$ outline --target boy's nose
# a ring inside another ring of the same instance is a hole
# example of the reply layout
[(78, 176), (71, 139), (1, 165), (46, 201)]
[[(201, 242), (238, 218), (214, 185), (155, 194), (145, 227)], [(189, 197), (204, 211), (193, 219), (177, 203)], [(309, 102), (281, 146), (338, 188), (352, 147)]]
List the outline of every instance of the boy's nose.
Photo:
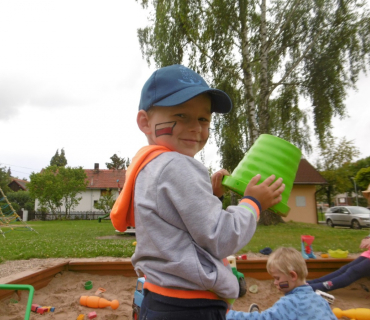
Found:
[(188, 125), (190, 130), (193, 131), (200, 132), (202, 127), (201, 124), (200, 124), (198, 119), (193, 119), (189, 121)]

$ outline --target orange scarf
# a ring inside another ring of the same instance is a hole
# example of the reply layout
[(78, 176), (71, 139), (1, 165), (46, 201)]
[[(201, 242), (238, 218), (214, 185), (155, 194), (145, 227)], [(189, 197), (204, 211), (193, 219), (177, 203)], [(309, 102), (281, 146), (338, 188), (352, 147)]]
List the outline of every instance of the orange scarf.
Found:
[(137, 175), (145, 165), (162, 153), (172, 151), (167, 148), (159, 145), (149, 145), (140, 149), (133, 159), (126, 172), (126, 176), (124, 186), (111, 211), (110, 216), (113, 225), (116, 230), (122, 232), (126, 231), (127, 227), (131, 226), (135, 227), (134, 206), (134, 189)]

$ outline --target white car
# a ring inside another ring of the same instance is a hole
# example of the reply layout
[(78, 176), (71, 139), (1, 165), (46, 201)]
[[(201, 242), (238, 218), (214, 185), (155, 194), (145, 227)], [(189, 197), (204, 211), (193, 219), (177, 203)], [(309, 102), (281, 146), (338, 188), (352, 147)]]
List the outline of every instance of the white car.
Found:
[(332, 227), (337, 226), (347, 226), (356, 229), (360, 229), (363, 227), (370, 227), (370, 210), (364, 207), (356, 206), (335, 206), (337, 207), (332, 207), (327, 210), (325, 214), (325, 218), (327, 225)]

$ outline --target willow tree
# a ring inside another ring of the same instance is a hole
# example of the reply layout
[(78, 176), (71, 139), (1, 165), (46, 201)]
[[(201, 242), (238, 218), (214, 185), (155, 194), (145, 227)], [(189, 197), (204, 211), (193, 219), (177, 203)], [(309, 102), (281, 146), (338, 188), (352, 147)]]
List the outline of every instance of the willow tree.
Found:
[[(135, 0), (149, 10), (149, 26), (137, 31), (143, 55), (149, 64), (154, 63), (158, 67), (179, 63), (187, 65), (203, 75), (211, 85), (227, 92), (232, 98), (234, 105), (232, 112), (226, 115), (214, 115), (214, 133), (221, 158), (221, 165), (229, 170), (233, 169), (260, 134), (266, 133), (275, 135), (291, 142), (308, 153), (311, 151), (309, 124), (313, 125), (313, 129), (321, 147), (325, 147), (326, 137), (331, 135), (333, 116), (343, 117), (346, 113), (345, 101), (347, 89), (354, 88), (360, 72), (367, 69), (370, 49), (370, 15), (365, 6), (365, 0), (269, 0)], [(307, 101), (307, 107), (302, 107), (302, 97)]]

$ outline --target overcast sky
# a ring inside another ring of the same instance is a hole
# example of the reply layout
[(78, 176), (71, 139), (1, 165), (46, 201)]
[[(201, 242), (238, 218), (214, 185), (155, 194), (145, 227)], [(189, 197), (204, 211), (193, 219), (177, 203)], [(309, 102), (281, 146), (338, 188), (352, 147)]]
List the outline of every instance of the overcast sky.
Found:
[[(142, 86), (154, 70), (154, 66), (149, 67), (141, 55), (136, 30), (147, 25), (147, 12), (134, 0), (111, 0), (105, 1), (83, 0), (43, 0), (0, 0), (0, 166), (10, 167), (14, 177), (27, 178), (31, 172), (38, 172), (49, 164), (51, 158), (58, 149), (64, 148), (69, 166), (90, 169), (98, 162), (103, 169), (114, 153), (121, 157), (132, 157), (138, 149), (146, 144), (145, 137), (136, 126), (136, 116)], [(370, 77), (361, 76), (357, 92), (351, 92), (347, 100), (349, 118), (342, 121), (334, 120), (334, 135), (352, 140), (361, 152), (359, 159), (370, 155), (369, 137), (370, 129)], [(206, 147), (206, 163), (218, 169), (217, 151), (214, 143)], [(316, 155), (306, 157), (313, 163)]]

